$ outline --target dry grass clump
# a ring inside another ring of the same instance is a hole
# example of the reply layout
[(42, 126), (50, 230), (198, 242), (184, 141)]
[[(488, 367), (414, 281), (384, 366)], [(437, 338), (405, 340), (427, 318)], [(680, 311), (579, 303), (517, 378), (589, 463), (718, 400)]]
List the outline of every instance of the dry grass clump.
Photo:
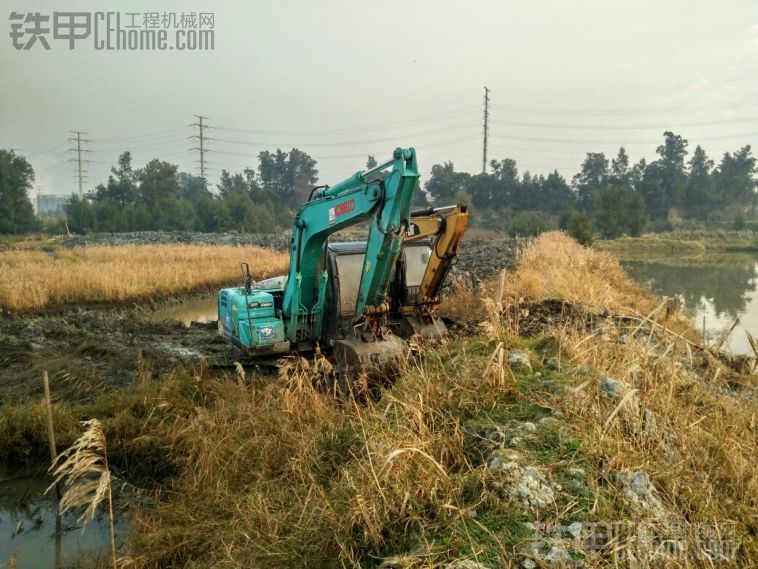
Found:
[(517, 260), (517, 270), (505, 274), (505, 278), (500, 287), (499, 277), (477, 287), (467, 275), (460, 275), (453, 278), (451, 294), (446, 297), (441, 309), (441, 313), (465, 320), (472, 320), (489, 318), (492, 307), (486, 307), (482, 299), (495, 299), (500, 288), (501, 294), (499, 300), (502, 307), (516, 307), (526, 303), (554, 299), (585, 306), (596, 312), (609, 311), (642, 314), (648, 314), (655, 306), (655, 300), (631, 280), (616, 259), (609, 254), (581, 246), (567, 234), (557, 231), (542, 234), (528, 244), (521, 252)]
[(354, 566), (394, 553), (398, 548), (423, 546), (420, 554), (431, 557), (449, 555), (448, 546), (438, 543), (440, 527), (477, 555), (475, 544), (466, 535), (467, 528), (479, 524), (463, 514), (481, 498), (476, 492), (478, 466), (470, 464), (461, 427), (462, 417), (511, 394), (508, 387), (482, 374), (485, 351), (477, 349), (475, 354), (441, 348), (407, 371), (397, 384), (377, 402), (338, 401), (330, 391), (315, 388), (312, 378), (321, 379), (323, 366), (319, 361), (286, 363), (284, 382), (255, 381), (249, 386), (238, 377), (199, 378), (199, 387), (213, 401), (178, 421), (174, 446), (179, 451), (186, 470), (166, 502), (138, 519), (139, 528), (131, 543), (131, 563), (138, 567), (176, 566), (313, 567)]
[[(738, 566), (752, 566), (758, 562), (758, 545), (753, 537), (758, 530), (758, 470), (754, 461), (758, 453), (758, 440), (755, 435), (757, 406), (748, 389), (728, 390), (716, 380), (735, 373), (676, 336), (645, 327), (643, 333), (625, 335), (623, 342), (612, 341), (600, 334), (591, 336), (566, 329), (556, 331), (555, 337), (562, 347), (567, 361), (591, 366), (591, 374), (575, 377), (577, 386), (560, 404), (590, 461), (603, 466), (600, 483), (613, 490), (596, 504), (599, 519), (618, 517), (621, 510), (628, 516), (640, 515), (622, 501), (613, 484), (613, 473), (623, 469), (645, 469), (660, 494), (668, 519), (701, 527), (713, 524), (725, 531), (725, 540), (733, 541), (739, 551)], [(608, 397), (599, 386), (604, 377), (620, 380), (626, 384), (624, 398)], [(691, 535), (690, 546), (701, 536)]]
[(518, 261), (518, 269), (506, 279), (504, 294), (514, 300), (536, 301), (553, 298), (572, 303), (587, 305), (600, 310), (623, 311), (631, 308), (646, 313), (655, 306), (652, 299), (646, 294), (627, 276), (617, 260), (608, 254), (578, 245), (572, 238), (564, 233), (554, 231), (540, 235), (524, 249)]
[(288, 258), (286, 254), (254, 246), (222, 246), (173, 244), (169, 245), (132, 245), (115, 247), (97, 246), (72, 249), (59, 249), (52, 253), (28, 250), (0, 251), (0, 308), (13, 311), (41, 309), (52, 306), (79, 303), (105, 303), (144, 299), (155, 296), (189, 292), (193, 290), (237, 282), (240, 261), (248, 261), (254, 278), (264, 278), (286, 272)]

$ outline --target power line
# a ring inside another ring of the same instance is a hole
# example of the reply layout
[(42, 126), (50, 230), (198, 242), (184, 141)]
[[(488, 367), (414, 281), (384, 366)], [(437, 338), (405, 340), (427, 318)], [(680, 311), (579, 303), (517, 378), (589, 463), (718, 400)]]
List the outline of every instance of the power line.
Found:
[(478, 112), (475, 107), (468, 107), (459, 110), (430, 115), (426, 115), (407, 120), (391, 122), (380, 120), (379, 124), (375, 123), (367, 125), (346, 127), (339, 129), (299, 130), (295, 131), (289, 130), (272, 130), (250, 129), (234, 127), (214, 126), (214, 130), (264, 135), (303, 136), (315, 136), (320, 137), (332, 135), (337, 135), (378, 131), (408, 127), (466, 117), (473, 117)]
[(618, 125), (593, 125), (542, 123), (494, 119), (495, 122), (512, 126), (535, 128), (547, 128), (559, 130), (563, 129), (570, 130), (644, 130), (661, 129), (690, 128), (708, 126), (720, 126), (726, 124), (736, 124), (754, 122), (758, 121), (758, 117), (744, 117), (740, 118), (723, 119), (716, 121), (702, 121), (686, 123), (669, 123), (647, 124), (634, 125), (630, 124)]
[(69, 142), (76, 142), (76, 146), (73, 148), (69, 148), (69, 151), (76, 152), (76, 158), (68, 161), (72, 162), (76, 162), (75, 180), (78, 184), (79, 197), (83, 198), (83, 184), (86, 179), (86, 173), (83, 169), (83, 164), (91, 162), (87, 160), (83, 160), (82, 154), (90, 153), (91, 151), (83, 148), (82, 143), (90, 142), (90, 140), (81, 138), (81, 135), (88, 133), (77, 131), (68, 131), (77, 136), (74, 138), (69, 138)]

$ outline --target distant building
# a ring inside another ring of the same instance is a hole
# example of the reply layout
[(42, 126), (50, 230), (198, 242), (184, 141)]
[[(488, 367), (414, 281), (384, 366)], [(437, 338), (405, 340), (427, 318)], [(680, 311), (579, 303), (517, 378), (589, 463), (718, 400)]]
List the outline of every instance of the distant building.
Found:
[(37, 215), (51, 215), (63, 213), (63, 208), (68, 198), (67, 196), (53, 195), (38, 195), (36, 198), (36, 211)]

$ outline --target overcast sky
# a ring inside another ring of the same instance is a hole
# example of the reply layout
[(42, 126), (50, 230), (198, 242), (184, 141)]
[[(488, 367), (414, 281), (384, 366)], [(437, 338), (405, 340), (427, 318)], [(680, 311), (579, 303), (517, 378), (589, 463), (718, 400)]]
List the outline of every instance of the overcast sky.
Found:
[[(414, 0), (373, 2), (352, 0), (287, 1), (231, 0), (180, 2), (133, 0), (128, 3), (62, 0), (46, 2), (3, 0), (0, 58), (0, 148), (15, 148), (30, 159), (43, 193), (69, 194), (75, 187), (72, 154), (66, 151), (70, 129), (88, 132), (87, 190), (103, 180), (120, 152), (131, 150), (137, 167), (156, 157), (179, 164), (181, 170), (197, 173), (195, 142), (189, 139), (194, 113), (209, 117), (209, 179), (215, 183), (222, 168), (234, 171), (257, 164), (256, 154), (263, 149), (300, 147), (317, 159), (321, 183), (334, 183), (364, 167), (366, 154), (386, 159), (396, 145), (416, 147), (425, 180), (432, 164), (451, 159), (458, 170), (481, 171), (483, 86), (491, 88), (490, 159), (515, 158), (521, 172), (547, 173), (556, 168), (570, 180), (587, 151), (614, 153), (624, 144), (632, 159), (652, 158), (666, 128), (688, 138), (691, 150), (700, 142), (712, 158), (758, 140), (758, 0), (660, 0), (490, 1)], [(67, 41), (49, 39), (50, 51), (38, 44), (20, 52), (12, 48), (9, 16), (12, 11), (50, 13), (58, 11), (183, 12), (214, 12), (215, 49), (211, 51), (97, 51), (91, 39), (81, 40), (69, 51)]]

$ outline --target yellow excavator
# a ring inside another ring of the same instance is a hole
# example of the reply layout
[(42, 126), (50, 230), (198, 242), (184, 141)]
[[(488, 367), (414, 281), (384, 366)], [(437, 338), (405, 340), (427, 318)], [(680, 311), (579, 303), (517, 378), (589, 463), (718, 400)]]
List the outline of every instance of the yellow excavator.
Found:
[[(455, 205), (443, 207), (412, 211), (410, 227), (404, 241), (404, 256), (400, 258), (399, 265), (396, 271), (396, 283), (404, 283), (404, 288), (397, 289), (393, 296), (395, 312), (401, 317), (397, 319), (400, 334), (405, 337), (417, 334), (424, 338), (441, 335), (445, 333), (444, 323), (433, 316), (441, 301), (441, 290), (450, 270), (457, 260), (458, 247), (467, 227), (468, 217), (466, 205)], [(414, 266), (424, 271), (419, 281), (418, 274), (414, 274)], [(415, 263), (408, 262), (420, 256), (420, 262)]]

